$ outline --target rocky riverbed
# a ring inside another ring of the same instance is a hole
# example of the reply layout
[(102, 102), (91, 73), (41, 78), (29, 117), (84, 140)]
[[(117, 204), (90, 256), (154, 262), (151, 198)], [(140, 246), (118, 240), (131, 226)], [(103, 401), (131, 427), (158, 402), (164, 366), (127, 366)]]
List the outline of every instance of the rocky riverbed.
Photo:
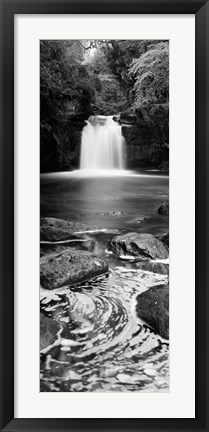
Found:
[[(40, 332), (41, 366), (41, 391), (97, 391), (101, 392), (116, 391), (169, 391), (169, 295), (168, 280), (169, 266), (168, 255), (169, 234), (165, 233), (157, 236), (152, 234), (131, 229), (113, 229), (55, 218), (41, 218), (40, 301), (41, 299)], [(112, 216), (120, 218), (120, 212), (116, 212)]]

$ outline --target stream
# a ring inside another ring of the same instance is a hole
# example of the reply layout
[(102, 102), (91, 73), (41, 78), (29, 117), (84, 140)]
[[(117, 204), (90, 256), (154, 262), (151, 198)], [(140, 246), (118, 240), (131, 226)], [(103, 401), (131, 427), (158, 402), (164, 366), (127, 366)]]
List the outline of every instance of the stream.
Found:
[[(108, 263), (110, 271), (109, 276), (101, 276), (87, 282), (51, 290), (40, 289), (40, 299), (41, 313), (60, 322), (59, 340), (45, 352), (41, 352), (41, 391), (74, 392), (94, 391), (103, 392), (127, 392), (131, 391), (160, 392), (169, 391), (169, 344), (137, 317), (135, 308), (137, 295), (154, 285), (168, 283), (168, 275), (154, 273), (137, 268), (137, 262), (120, 259), (109, 252), (108, 247), (109, 242), (114, 235), (130, 231), (147, 232), (157, 235), (168, 231), (168, 217), (159, 216), (156, 211), (160, 204), (168, 198), (169, 177), (156, 173), (120, 172), (110, 175), (87, 174), (83, 172), (41, 174), (41, 217), (54, 217), (97, 226), (101, 231), (88, 234), (95, 240), (93, 253), (102, 258)], [(54, 246), (41, 245), (41, 252), (52, 251)]]

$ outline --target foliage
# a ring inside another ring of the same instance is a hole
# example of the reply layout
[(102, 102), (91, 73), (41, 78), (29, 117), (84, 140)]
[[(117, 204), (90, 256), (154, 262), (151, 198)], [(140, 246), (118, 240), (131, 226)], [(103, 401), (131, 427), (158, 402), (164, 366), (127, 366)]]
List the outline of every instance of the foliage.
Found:
[(134, 59), (129, 69), (129, 73), (132, 78), (133, 76), (135, 80), (134, 87), (134, 108), (138, 108), (155, 104), (167, 104), (169, 95), (169, 47), (168, 42), (162, 42), (149, 46), (148, 50), (137, 59)]
[(45, 116), (50, 114), (58, 121), (67, 121), (68, 118), (71, 111), (75, 112), (83, 109), (83, 105), (89, 105), (91, 100), (94, 96), (94, 92), (90, 83), (91, 79), (84, 65), (82, 65), (83, 57), (83, 47), (80, 43), (80, 41), (41, 41), (40, 52), (40, 79), (41, 107), (41, 113), (43, 120)]
[(145, 40), (109, 40), (106, 44), (104, 48), (106, 54), (108, 65), (110, 69), (114, 75), (118, 80), (126, 96), (126, 98), (130, 106), (133, 100), (133, 96), (132, 92), (134, 83), (134, 79), (129, 72), (129, 68), (134, 58), (139, 58), (142, 54), (146, 52), (150, 45), (157, 43), (159, 41)]
[(99, 106), (104, 115), (111, 115), (116, 114), (120, 111), (125, 107), (127, 102), (125, 97), (116, 78), (115, 78), (113, 74), (104, 74), (99, 76), (100, 82), (100, 90), (96, 92), (95, 101), (95, 105)]
[(105, 115), (109, 115), (117, 113), (127, 104), (127, 101), (122, 88), (116, 76), (112, 72), (109, 66), (106, 53), (104, 48), (107, 44), (102, 42), (95, 51), (92, 56), (88, 56), (86, 63), (89, 72), (92, 78), (95, 91), (94, 105), (98, 109)]

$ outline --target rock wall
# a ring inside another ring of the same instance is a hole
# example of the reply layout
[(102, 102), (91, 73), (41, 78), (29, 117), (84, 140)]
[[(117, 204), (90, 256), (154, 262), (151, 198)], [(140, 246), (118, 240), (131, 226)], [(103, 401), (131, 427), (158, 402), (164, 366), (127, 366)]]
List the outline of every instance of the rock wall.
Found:
[(122, 125), (122, 133), (126, 141), (126, 154), (127, 168), (140, 167), (160, 168), (158, 169), (168, 170), (169, 152), (169, 124), (168, 107), (163, 105), (154, 106), (149, 109), (144, 109), (136, 110), (135, 114), (122, 113), (117, 117), (113, 118)]
[(41, 125), (40, 142), (40, 172), (60, 171), (76, 169), (79, 165), (80, 149), (81, 136), (83, 128), (85, 125), (85, 116), (81, 114), (79, 115), (74, 115), (70, 116), (67, 122), (61, 125), (55, 123), (50, 125), (49, 124)]

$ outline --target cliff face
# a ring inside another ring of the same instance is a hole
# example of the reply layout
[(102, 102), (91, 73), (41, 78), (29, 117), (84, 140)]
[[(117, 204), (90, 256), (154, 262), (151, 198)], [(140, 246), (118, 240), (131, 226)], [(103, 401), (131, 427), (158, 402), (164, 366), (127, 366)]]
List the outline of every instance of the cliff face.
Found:
[(145, 109), (136, 110), (135, 114), (121, 113), (115, 120), (122, 124), (122, 133), (126, 141), (126, 152), (127, 168), (140, 167), (161, 168), (168, 169), (169, 153), (169, 129), (168, 124), (169, 122), (168, 107), (164, 105), (155, 105), (149, 109)]
[(122, 133), (126, 141), (126, 156), (127, 168), (136, 167), (158, 167), (163, 163), (168, 162), (169, 157), (169, 153), (168, 144), (163, 142), (159, 142), (156, 138), (154, 133), (150, 132), (148, 128), (144, 127), (137, 126), (131, 125), (122, 125)]
[(60, 171), (77, 169), (79, 165), (80, 150), (80, 146), (82, 130), (85, 125), (85, 115), (81, 113), (69, 116), (68, 121), (62, 124), (61, 126), (55, 123), (50, 125), (46, 124), (41, 125), (40, 144), (40, 168), (41, 172)]
[[(125, 113), (125, 112), (112, 118), (122, 125), (122, 133), (126, 141), (126, 168), (155, 168), (167, 171), (169, 158), (169, 129), (168, 125), (169, 119), (167, 106), (163, 105), (154, 105), (149, 110), (144, 108), (136, 111), (135, 114)], [(76, 169), (79, 167), (80, 147), (82, 130), (85, 125), (85, 121), (91, 113), (90, 109), (88, 112), (81, 112), (69, 113), (67, 120), (60, 125), (58, 122), (41, 124), (41, 137), (40, 156), (41, 172), (59, 171)]]

